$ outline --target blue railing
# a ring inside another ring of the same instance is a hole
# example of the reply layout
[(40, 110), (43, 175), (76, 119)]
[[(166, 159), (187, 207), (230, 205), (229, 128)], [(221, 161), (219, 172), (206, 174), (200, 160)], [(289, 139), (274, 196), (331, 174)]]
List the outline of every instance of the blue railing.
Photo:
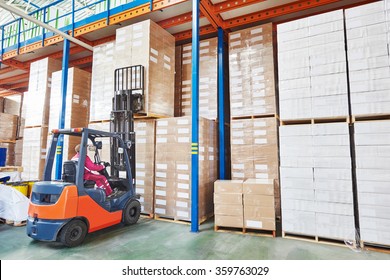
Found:
[[(110, 16), (133, 8), (148, 3), (152, 4), (152, 0), (99, 0), (93, 1), (84, 6), (76, 8), (75, 0), (59, 0), (40, 8), (28, 14), (43, 22), (64, 32), (69, 32), (73, 35), (76, 28), (81, 27), (87, 24), (106, 18), (108, 22)], [(4, 53), (15, 49), (19, 52), (20, 47), (34, 43), (41, 40), (43, 46), (44, 40), (54, 35), (54, 33), (46, 30), (38, 25), (22, 18), (18, 18), (0, 27), (1, 35), (1, 47), (0, 54), (2, 58)]]

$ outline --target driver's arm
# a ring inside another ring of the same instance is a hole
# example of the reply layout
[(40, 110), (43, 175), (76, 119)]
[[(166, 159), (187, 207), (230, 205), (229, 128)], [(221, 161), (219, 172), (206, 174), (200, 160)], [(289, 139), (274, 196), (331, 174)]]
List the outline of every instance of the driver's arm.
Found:
[(96, 164), (92, 162), (90, 158), (87, 156), (86, 155), (85, 162), (85, 167), (90, 170), (93, 171), (100, 171), (104, 169), (105, 168), (104, 166), (100, 164)]

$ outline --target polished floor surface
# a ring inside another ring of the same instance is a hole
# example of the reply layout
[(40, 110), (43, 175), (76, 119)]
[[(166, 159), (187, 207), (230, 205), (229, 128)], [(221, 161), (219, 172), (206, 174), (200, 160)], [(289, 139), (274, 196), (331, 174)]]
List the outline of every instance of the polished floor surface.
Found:
[(15, 227), (0, 223), (0, 260), (23, 260), (27, 259), (40, 260), (128, 260), (132, 259), (155, 260), (230, 260), (234, 259), (243, 260), (339, 260), (373, 260), (377, 259), (390, 260), (390, 253), (383, 253), (366, 250), (357, 252), (345, 246), (337, 246), (283, 238), (279, 237), (275, 238), (220, 232), (215, 232), (213, 228), (213, 220), (201, 225), (199, 233), (191, 233), (188, 225), (174, 223), (141, 218), (136, 225), (126, 227), (119, 225), (87, 235), (83, 244), (75, 248), (66, 248), (57, 243), (35, 241), (27, 236), (25, 227)]

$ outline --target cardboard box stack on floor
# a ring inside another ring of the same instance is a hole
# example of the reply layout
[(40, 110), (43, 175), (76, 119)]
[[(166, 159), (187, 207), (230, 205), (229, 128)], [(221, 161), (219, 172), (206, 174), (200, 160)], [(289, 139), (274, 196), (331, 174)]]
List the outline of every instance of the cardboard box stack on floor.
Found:
[(243, 184), (243, 196), (244, 218), (244, 229), (250, 229), (276, 231), (275, 214), (274, 181), (275, 180), (269, 179), (247, 179)]
[(355, 233), (353, 202), (351, 161), (349, 135), (349, 128), (347, 123), (331, 123), (327, 124), (301, 125), (280, 126), (281, 189), (282, 207), (282, 223), (284, 232), (336, 239), (354, 239)]
[(279, 96), (280, 116), (281, 120), (310, 119), (315, 118), (348, 117), (348, 91), (344, 28), (344, 18), (342, 9), (337, 11), (321, 14), (278, 25)]
[(237, 117), (267, 115), (272, 115), (276, 114), (275, 80), (274, 75), (273, 29), (272, 23), (263, 25), (234, 32), (229, 33), (229, 53), (230, 97), (231, 117)]
[(271, 179), (275, 180), (275, 210), (280, 217), (280, 201), (279, 178), (279, 170), (277, 124), (277, 118), (257, 118), (255, 119), (245, 119), (231, 120), (231, 161), (232, 179), (239, 179), (243, 180), (251, 178), (264, 179)]
[(390, 113), (390, 98), (389, 94), (390, 88), (390, 56), (389, 52), (390, 34), (390, 7), (386, 7), (386, 1), (377, 1), (377, 2), (345, 10), (347, 34), (348, 59), (350, 83), (352, 115), (358, 116), (363, 115), (369, 115), (386, 114)]
[[(91, 83), (91, 74), (83, 70), (75, 68), (68, 68), (68, 74), (67, 91), (65, 109), (65, 113), (64, 128), (72, 128), (87, 127), (88, 125), (89, 110)], [(50, 111), (48, 127), (47, 149), (52, 141), (52, 135), (51, 130), (59, 127), (60, 113), (62, 109), (62, 93), (61, 89), (62, 83), (62, 71), (57, 71), (52, 74), (52, 83), (50, 99)], [(79, 137), (64, 135), (63, 154), (63, 161), (70, 160), (75, 154), (74, 147), (81, 142), (81, 138)], [(56, 164), (56, 159), (53, 163)]]
[(23, 134), (23, 146), (22, 165), (23, 167), (22, 180), (36, 180), (42, 178), (46, 152), (49, 117), (49, 111), (51, 84), (51, 79), (52, 73), (61, 69), (61, 61), (49, 58), (47, 58), (31, 63), (30, 67), (29, 90), (25, 93), (23, 103), (22, 115), (25, 119), (25, 128)]
[(214, 203), (215, 225), (217, 230), (219, 226), (220, 227), (224, 227), (243, 228), (244, 226), (243, 189), (243, 180), (217, 180), (214, 184)]
[(355, 141), (357, 187), (358, 195), (360, 228), (361, 240), (366, 243), (372, 243), (390, 246), (390, 190), (388, 186), (390, 178), (389, 174), (390, 150), (390, 120), (380, 120), (378, 121), (355, 122)]
[[(191, 134), (191, 117), (180, 117), (178, 118), (157, 119), (156, 124), (156, 150), (155, 173), (155, 214), (160, 217), (168, 218), (178, 220), (191, 221), (191, 155), (192, 151)], [(213, 184), (217, 177), (217, 133), (215, 121), (200, 118), (199, 123), (199, 216), (201, 221), (213, 213)]]
[[(200, 41), (199, 50), (199, 116), (209, 119), (216, 120), (218, 116), (217, 106), (218, 104), (218, 80), (217, 57), (217, 44), (218, 46), (217, 37)], [(192, 44), (187, 44), (182, 46), (182, 50), (181, 51), (182, 55), (180, 59), (182, 60), (182, 78), (181, 82), (182, 86), (181, 91), (181, 116), (191, 116), (191, 110), (192, 62)]]
[(151, 120), (135, 120), (136, 146), (136, 193), (141, 195), (140, 199), (141, 205), (141, 212), (146, 214), (153, 215), (154, 213), (154, 196), (155, 158), (155, 120), (151, 119)]

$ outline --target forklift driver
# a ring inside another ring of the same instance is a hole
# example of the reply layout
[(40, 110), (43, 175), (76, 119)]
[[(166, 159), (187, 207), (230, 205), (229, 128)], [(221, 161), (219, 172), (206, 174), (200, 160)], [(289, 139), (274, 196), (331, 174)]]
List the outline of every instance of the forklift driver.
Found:
[[(88, 155), (86, 155), (85, 163), (84, 176), (84, 180), (88, 180), (95, 181), (96, 184), (98, 188), (102, 188), (105, 192), (106, 196), (110, 196), (113, 192), (106, 177), (103, 175), (93, 173), (93, 171), (100, 171), (104, 169), (106, 165), (97, 164), (93, 163), (91, 159), (90, 159)], [(79, 159), (80, 155), (80, 144), (79, 144), (75, 146), (76, 155), (71, 159), (76, 161)]]

